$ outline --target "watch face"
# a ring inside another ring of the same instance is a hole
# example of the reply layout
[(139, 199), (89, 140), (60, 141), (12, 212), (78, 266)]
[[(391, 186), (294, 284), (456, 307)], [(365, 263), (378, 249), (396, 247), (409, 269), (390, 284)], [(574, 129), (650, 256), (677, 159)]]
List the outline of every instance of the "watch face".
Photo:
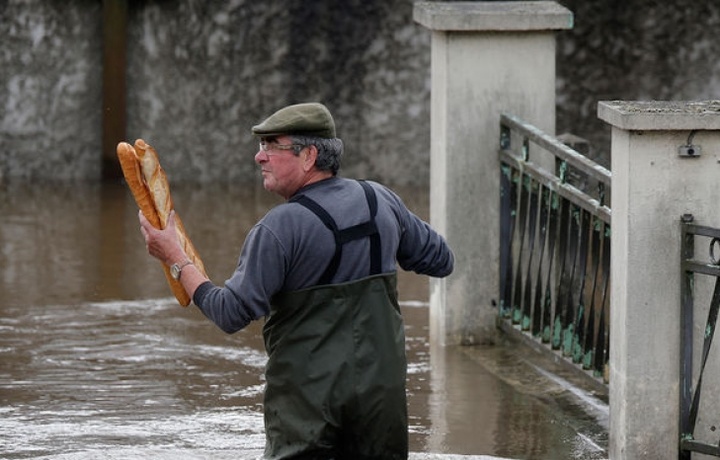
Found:
[(179, 264), (174, 264), (170, 267), (171, 275), (172, 277), (177, 280), (179, 278), (180, 272), (181, 271), (178, 265)]

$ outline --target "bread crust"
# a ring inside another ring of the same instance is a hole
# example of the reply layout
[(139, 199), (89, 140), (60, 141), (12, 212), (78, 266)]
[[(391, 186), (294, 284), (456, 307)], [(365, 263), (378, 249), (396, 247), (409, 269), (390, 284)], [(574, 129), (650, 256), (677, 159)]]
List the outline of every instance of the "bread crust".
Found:
[[(117, 146), (117, 155), (127, 184), (136, 203), (145, 217), (155, 228), (162, 229), (166, 228), (170, 213), (173, 209), (173, 204), (167, 177), (159, 162), (157, 152), (142, 139), (137, 139), (134, 146), (122, 141)], [(203, 263), (197, 251), (188, 236), (179, 215), (176, 211), (174, 218), (179, 241), (184, 252), (202, 274), (207, 277)], [(181, 306), (188, 306), (191, 299), (180, 282), (172, 277), (170, 269), (166, 264), (162, 265), (167, 281), (174, 295)]]

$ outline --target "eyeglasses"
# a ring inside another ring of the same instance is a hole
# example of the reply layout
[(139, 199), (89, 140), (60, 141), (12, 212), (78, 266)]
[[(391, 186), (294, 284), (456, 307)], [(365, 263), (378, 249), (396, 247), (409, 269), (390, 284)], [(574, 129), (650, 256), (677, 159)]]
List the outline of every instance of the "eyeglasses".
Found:
[(268, 152), (274, 150), (298, 150), (296, 151), (302, 150), (305, 146), (301, 144), (284, 144), (270, 143), (263, 141), (259, 143), (259, 148), (261, 151)]

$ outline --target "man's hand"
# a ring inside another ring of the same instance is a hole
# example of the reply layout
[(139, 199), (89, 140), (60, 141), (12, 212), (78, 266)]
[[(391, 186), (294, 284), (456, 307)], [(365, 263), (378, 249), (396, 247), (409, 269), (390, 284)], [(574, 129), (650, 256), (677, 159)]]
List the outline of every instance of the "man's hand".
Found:
[(170, 212), (167, 225), (165, 229), (161, 230), (154, 228), (139, 210), (139, 219), (142, 233), (145, 240), (148, 253), (168, 266), (188, 259), (182, 248), (177, 234), (174, 211)]

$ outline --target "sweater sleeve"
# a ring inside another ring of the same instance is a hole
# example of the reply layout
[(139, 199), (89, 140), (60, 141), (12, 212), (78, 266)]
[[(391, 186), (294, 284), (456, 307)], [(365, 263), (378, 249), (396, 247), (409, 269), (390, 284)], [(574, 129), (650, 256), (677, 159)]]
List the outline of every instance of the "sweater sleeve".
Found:
[(243, 308), (241, 300), (232, 295), (231, 291), (222, 288), (215, 285), (212, 282), (208, 281), (199, 286), (196, 290), (193, 297), (193, 301), (203, 314), (225, 332), (229, 334), (239, 331), (248, 325), (261, 312), (254, 312), (250, 309)]
[(397, 257), (399, 265), (405, 270), (436, 277), (445, 277), (452, 273), (454, 266), (454, 255), (444, 238), (433, 229), (427, 223), (408, 211), (404, 226)]
[(399, 196), (385, 187), (380, 188), (389, 199), (400, 228), (400, 238), (396, 255), (398, 265), (404, 270), (435, 277), (445, 277), (452, 273), (454, 266), (454, 254), (444, 238), (427, 223), (421, 219), (407, 208)]
[(222, 287), (209, 282), (202, 283), (195, 291), (193, 301), (202, 312), (221, 329), (227, 333), (234, 333), (246, 327), (251, 321), (259, 319), (269, 314), (270, 299), (283, 285), (286, 262), (286, 256), (284, 248), (278, 241), (274, 233), (261, 224), (257, 224), (248, 235), (242, 250), (236, 270)]

